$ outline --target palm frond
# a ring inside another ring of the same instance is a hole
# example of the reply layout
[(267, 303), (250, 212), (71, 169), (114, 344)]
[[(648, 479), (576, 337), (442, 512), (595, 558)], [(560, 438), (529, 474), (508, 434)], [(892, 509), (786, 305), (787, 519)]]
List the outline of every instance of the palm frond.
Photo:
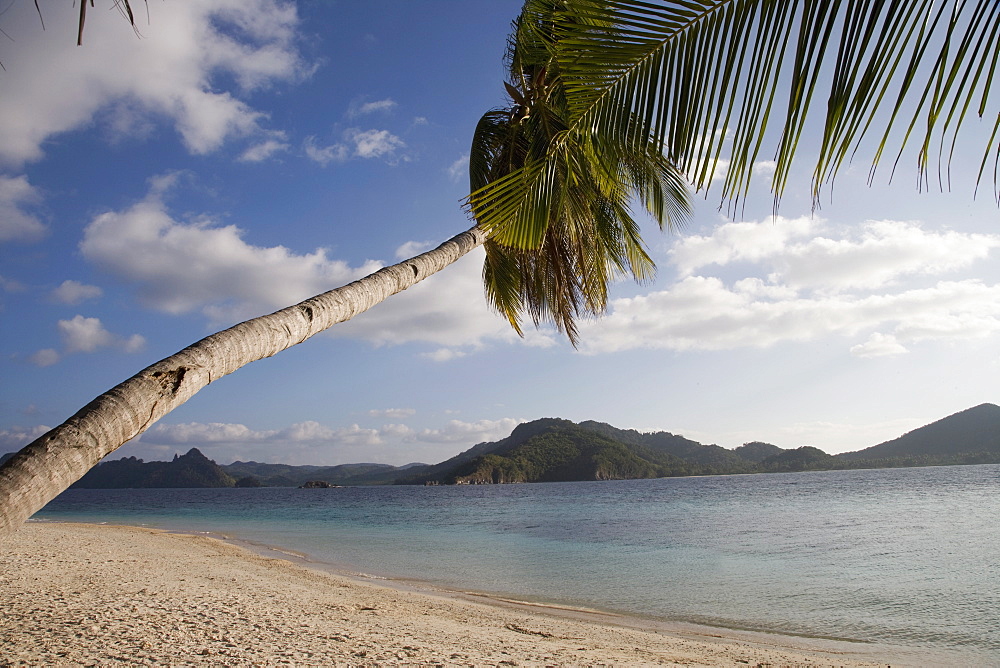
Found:
[[(756, 160), (772, 157), (777, 163), (772, 183), (777, 207), (804, 134), (815, 126), (821, 134), (812, 170), (814, 202), (866, 137), (873, 135), (872, 177), (886, 150), (895, 154), (897, 164), (907, 146), (916, 145), (916, 171), (923, 184), (936, 163), (942, 188), (958, 135), (969, 115), (985, 118), (993, 130), (984, 148), (978, 179), (982, 178), (992, 156), (997, 171), (996, 133), (1000, 127), (1000, 112), (990, 95), (1000, 53), (1000, 4), (994, 0), (666, 0), (528, 0), (525, 12), (550, 13), (548, 49), (559, 70), (568, 109), (563, 142), (576, 142), (582, 136), (615, 136), (634, 146), (652, 139), (699, 191), (711, 185), (720, 157), (730, 160), (721, 191), (722, 200), (735, 205), (746, 193)], [(502, 199), (505, 184), (494, 184), (470, 197)], [(487, 227), (505, 224), (488, 216), (479, 222)], [(553, 143), (549, 159), (555, 159), (563, 147)], [(534, 164), (528, 170), (541, 175), (546, 170)]]
[[(78, 23), (77, 46), (83, 45), (83, 36), (87, 15), (88, 3), (91, 9), (94, 7), (94, 0), (80, 0)], [(137, 30), (136, 26), (135, 17), (129, 0), (113, 0), (113, 5), (118, 11), (130, 24), (134, 30)], [(38, 9), (38, 4), (36, 0), (36, 9)], [(39, 9), (39, 16), (41, 19), (41, 12)]]
[[(655, 269), (630, 208), (638, 201), (664, 228), (684, 220), (689, 211), (688, 187), (683, 177), (649, 134), (639, 142), (634, 136), (610, 126), (595, 132), (570, 132), (571, 112), (560, 65), (556, 59), (558, 18), (564, 0), (532, 0), (514, 25), (508, 51), (510, 81), (505, 84), (511, 106), (486, 113), (478, 124), (470, 156), (470, 180), (473, 192), (468, 201), (470, 212), (488, 235), (484, 280), (489, 303), (506, 316), (520, 334), (522, 317), (529, 316), (536, 324), (549, 319), (576, 344), (578, 318), (602, 313), (606, 308), (610, 283), (627, 275), (641, 282), (652, 278)], [(629, 127), (641, 126), (644, 120), (633, 114)]]

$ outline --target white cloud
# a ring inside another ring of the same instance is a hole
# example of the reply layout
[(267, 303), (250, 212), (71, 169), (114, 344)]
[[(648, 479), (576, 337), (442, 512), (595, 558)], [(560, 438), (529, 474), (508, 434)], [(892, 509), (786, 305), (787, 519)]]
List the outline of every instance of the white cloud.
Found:
[(381, 442), (378, 430), (362, 428), (356, 424), (337, 430), (311, 420), (293, 424), (284, 429), (256, 431), (242, 424), (228, 423), (206, 423), (156, 424), (141, 437), (144, 442), (155, 444), (189, 444), (196, 445), (255, 443), (284, 444), (289, 443), (315, 443), (349, 445), (375, 445)]
[(156, 443), (177, 444), (200, 443), (200, 444), (246, 442), (265, 440), (278, 432), (268, 432), (254, 431), (242, 424), (226, 423), (193, 423), (171, 424), (158, 423), (141, 436), (144, 441)]
[(130, 353), (140, 351), (145, 344), (145, 339), (137, 334), (124, 338), (113, 334), (106, 329), (98, 318), (86, 317), (78, 314), (71, 319), (58, 321), (57, 326), (63, 341), (65, 352), (69, 354), (81, 352), (86, 353), (91, 353), (103, 348), (117, 348)]
[(753, 292), (727, 287), (721, 279), (714, 277), (689, 277), (668, 289), (633, 298), (613, 300), (610, 315), (599, 321), (584, 323), (581, 327), (582, 340), (581, 351), (591, 354), (633, 349), (720, 350), (770, 346), (780, 342), (813, 340), (830, 335), (851, 337), (873, 329), (892, 336), (901, 345), (929, 340), (966, 339), (979, 338), (1000, 332), (1000, 285), (990, 286), (974, 280), (939, 283), (933, 287), (907, 290), (892, 294), (860, 296), (839, 294), (770, 299)]
[(374, 417), (386, 417), (396, 419), (402, 419), (412, 417), (416, 413), (415, 409), (409, 408), (392, 408), (388, 409), (375, 409), (368, 411), (368, 415)]
[(380, 432), (384, 437), (390, 438), (405, 439), (413, 434), (413, 430), (409, 426), (402, 424), (386, 424), (381, 427)]
[(712, 184), (725, 181), (727, 177), (731, 161), (728, 159), (722, 158), (718, 158), (715, 163), (710, 182)]
[(463, 155), (452, 163), (447, 169), (447, 172), (451, 180), (456, 183), (460, 181), (464, 178), (467, 179), (469, 172), (469, 163), (470, 159), (469, 155)]
[(329, 441), (332, 440), (343, 445), (358, 446), (370, 446), (382, 444), (382, 435), (379, 430), (375, 429), (363, 428), (356, 424), (354, 424), (347, 428), (332, 431), (332, 437), (323, 440)]
[(893, 356), (908, 353), (907, 349), (897, 341), (895, 336), (883, 334), (879, 332), (874, 332), (866, 342), (853, 346), (850, 350), (851, 354), (855, 356), (865, 358), (889, 356)]
[[(417, 461), (436, 463), (480, 442), (498, 440), (507, 436), (522, 420), (503, 418), (471, 422), (452, 420), (439, 429), (416, 430), (404, 424), (387, 424), (374, 428), (353, 424), (343, 427), (334, 427), (311, 421), (297, 423), (281, 429), (255, 430), (240, 423), (209, 423), (157, 424), (127, 446), (129, 454), (156, 459), (169, 458), (174, 452), (195, 447), (205, 450), (206, 455), (222, 463), (238, 460), (277, 461), (293, 464), (322, 464), (372, 461), (402, 464)], [(384, 411), (373, 411), (372, 417), (388, 417), (390, 413), (408, 414), (410, 409), (388, 409)]]
[(421, 356), (437, 362), (444, 362), (463, 357), (467, 354), (464, 351), (447, 348), (441, 348), (431, 352), (421, 353)]
[[(25, 207), (39, 203), (42, 199), (36, 188), (30, 185), (26, 176), (10, 177), (0, 175), (0, 242), (16, 241), (23, 242), (34, 242), (44, 238), (48, 229), (34, 216), (25, 211)], [(0, 110), (4, 103), (0, 102)], [(0, 146), (0, 156), (3, 150)]]
[(435, 443), (466, 443), (470, 446), (480, 442), (493, 441), (507, 437), (522, 420), (510, 418), (502, 418), (498, 420), (481, 420), (474, 422), (465, 422), (457, 420), (451, 420), (443, 427), (439, 429), (423, 429), (415, 434), (415, 438), (421, 441)]
[(400, 138), (393, 135), (386, 130), (376, 130), (372, 129), (367, 131), (349, 130), (347, 136), (348, 140), (353, 144), (355, 156), (367, 159), (389, 156), (393, 156), (396, 150), (405, 147), (405, 143)]
[(349, 155), (349, 151), (348, 147), (342, 144), (336, 144), (320, 147), (317, 143), (317, 139), (313, 136), (309, 136), (304, 140), (303, 147), (305, 153), (308, 158), (321, 165), (325, 166), (331, 162), (342, 162), (348, 159)]
[(374, 261), (354, 269), (344, 262), (328, 258), (325, 250), (319, 249), (305, 255), (299, 255), (282, 246), (258, 247), (243, 241), (243, 232), (234, 225), (219, 226), (208, 219), (182, 223), (170, 217), (162, 195), (176, 180), (176, 175), (155, 180), (148, 196), (127, 210), (100, 214), (86, 228), (80, 247), (84, 256), (105, 271), (132, 284), (145, 305), (175, 315), (200, 308), (215, 324), (232, 322), (293, 304), (371, 273), (381, 266)]
[(62, 342), (63, 353), (51, 348), (40, 349), (27, 358), (35, 366), (44, 367), (56, 364), (64, 354), (91, 353), (108, 348), (128, 353), (134, 353), (144, 349), (146, 342), (145, 338), (138, 334), (125, 337), (117, 335), (107, 330), (99, 318), (87, 317), (79, 314), (70, 319), (57, 321), (57, 326)]
[(29, 357), (29, 361), (33, 364), (39, 367), (47, 367), (55, 364), (62, 358), (56, 349), (46, 348), (37, 351)]
[(883, 221), (868, 221), (861, 226), (859, 238), (834, 239), (819, 237), (789, 247), (775, 268), (784, 281), (795, 287), (832, 290), (871, 289), (889, 285), (905, 277), (917, 275), (930, 276), (943, 274), (967, 267), (975, 261), (986, 258), (991, 250), (1000, 246), (1000, 235), (961, 233), (952, 231), (930, 232), (911, 222)]
[(759, 161), (754, 163), (752, 170), (754, 176), (765, 176), (769, 177), (773, 176), (776, 170), (776, 161), (770, 160), (765, 160), (763, 161)]
[(9, 293), (15, 293), (22, 292), (26, 289), (24, 285), (16, 280), (6, 278), (0, 274), (0, 290)]
[(474, 422), (450, 421), (442, 428), (415, 431), (405, 425), (389, 424), (377, 429), (367, 428), (354, 424), (341, 428), (333, 428), (314, 421), (301, 422), (279, 430), (255, 430), (238, 423), (194, 423), (171, 424), (158, 423), (142, 435), (142, 441), (151, 444), (197, 445), (252, 443), (264, 442), (273, 444), (292, 443), (318, 443), (332, 445), (379, 445), (386, 438), (397, 438), (433, 443), (448, 443), (465, 442), (470, 446), (479, 442), (504, 438), (523, 420), (502, 418), (498, 420), (481, 420)]
[(386, 99), (369, 102), (356, 102), (351, 105), (348, 111), (348, 116), (353, 118), (359, 116), (379, 112), (386, 112), (396, 107), (398, 103), (387, 97)]
[[(311, 421), (297, 423), (281, 429), (256, 430), (239, 423), (191, 423), (173, 424), (158, 423), (129, 444), (118, 456), (134, 455), (151, 459), (169, 459), (174, 452), (195, 447), (205, 450), (206, 455), (221, 463), (237, 460), (279, 461), (291, 464), (323, 464), (368, 461), (394, 461), (398, 464), (420, 461), (436, 463), (480, 442), (498, 440), (507, 436), (522, 420), (502, 418), (469, 422), (452, 420), (439, 429), (415, 430), (403, 424), (385, 424), (378, 428), (368, 428), (354, 424), (338, 428)], [(31, 428), (14, 427), (0, 431), (0, 453), (15, 451), (48, 431), (50, 427), (38, 426)]]
[[(0, 161), (15, 165), (42, 157), (44, 142), (56, 134), (82, 127), (98, 117), (111, 133), (131, 132), (154, 116), (172, 122), (191, 153), (212, 152), (230, 138), (258, 134), (266, 116), (230, 92), (219, 90), (215, 82), (221, 76), (233, 77), (244, 94), (277, 82), (296, 80), (308, 74), (295, 43), (298, 21), (295, 4), (273, 0), (187, 0), (183, 2), (151, 3), (141, 11), (149, 13), (149, 22), (143, 22), (141, 39), (132, 35), (130, 27), (114, 12), (90, 13), (83, 47), (76, 47), (73, 12), (47, 11), (44, 32), (31, 3), (14, 3), (4, 15), (6, 32), (15, 36), (16, 42), (7, 44), (0, 53), (5, 66), (4, 94), (0, 99)], [(97, 115), (107, 109), (118, 110), (113, 114)], [(143, 119), (138, 124), (127, 119)]]
[(724, 350), (750, 347), (763, 348), (782, 342), (815, 340), (829, 335), (865, 339), (852, 341), (847, 347), (855, 357), (871, 357), (903, 354), (917, 342), (976, 339), (1000, 333), (1000, 287), (972, 279), (943, 281), (942, 275), (953, 274), (988, 256), (1000, 243), (1000, 235), (925, 230), (916, 222), (868, 221), (835, 237), (821, 220), (808, 218), (788, 219), (779, 217), (761, 222), (726, 223), (707, 236), (694, 236), (679, 241), (669, 253), (682, 278), (668, 287), (634, 298), (613, 300), (608, 317), (581, 325), (582, 351), (590, 354), (638, 348), (681, 350)]
[(1000, 235), (923, 230), (918, 223), (906, 221), (868, 221), (836, 238), (822, 235), (823, 221), (806, 217), (791, 219), (776, 217), (760, 222), (727, 223), (716, 229), (711, 236), (696, 236), (683, 239), (671, 252), (671, 259), (684, 277), (712, 265), (725, 265), (739, 262), (760, 263), (772, 282), (799, 289), (820, 289), (828, 291), (877, 288), (888, 285), (904, 277), (916, 275), (938, 275), (964, 268), (988, 255), (992, 249), (1000, 247)]
[(392, 165), (399, 160), (396, 155), (397, 150), (405, 147), (405, 143), (387, 130), (368, 130), (348, 129), (343, 134), (343, 141), (325, 146), (320, 146), (315, 136), (308, 136), (303, 143), (303, 149), (307, 157), (323, 166), (333, 162), (344, 162), (353, 157), (365, 159), (383, 158)]
[(402, 261), (416, 256), (430, 249), (434, 244), (427, 242), (408, 241), (398, 247), (394, 253), (395, 259)]
[(206, 455), (223, 464), (236, 460), (277, 461), (292, 464), (321, 464), (333, 461), (352, 462), (372, 460), (368, 453), (359, 453), (358, 449), (370, 448), (379, 453), (383, 442), (382, 435), (392, 432), (365, 428), (356, 424), (341, 428), (333, 428), (314, 421), (307, 421), (291, 425), (283, 429), (255, 430), (239, 423), (212, 423), (156, 424), (128, 447), (141, 456), (160, 459), (168, 458), (173, 451), (195, 447), (205, 450)]
[(73, 280), (66, 280), (58, 287), (52, 291), (52, 298), (60, 303), (71, 305), (76, 305), (86, 300), (99, 298), (103, 294), (101, 288), (97, 286), (84, 284)]
[(243, 152), (238, 159), (242, 162), (261, 162), (269, 158), (276, 153), (286, 151), (291, 147), (288, 143), (274, 139), (270, 139), (250, 147)]
[(670, 252), (671, 262), (675, 265), (682, 276), (691, 276), (696, 270), (712, 265), (724, 265), (737, 261), (756, 262), (782, 255), (792, 239), (809, 236), (821, 222), (808, 217), (790, 219), (778, 216), (761, 222), (730, 222), (717, 227), (710, 236), (689, 236), (678, 242)]
[(88, 318), (81, 315), (77, 315), (69, 320), (59, 320), (58, 327), (67, 353), (83, 352), (93, 352), (100, 348), (111, 346), (115, 340), (114, 335), (104, 328), (99, 318)]
[(0, 430), (0, 453), (15, 452), (51, 430), (51, 426), (39, 425), (31, 428), (19, 427), (15, 427)]
[(145, 349), (146, 341), (144, 337), (138, 334), (134, 334), (126, 338), (118, 340), (119, 347), (126, 353), (134, 353)]

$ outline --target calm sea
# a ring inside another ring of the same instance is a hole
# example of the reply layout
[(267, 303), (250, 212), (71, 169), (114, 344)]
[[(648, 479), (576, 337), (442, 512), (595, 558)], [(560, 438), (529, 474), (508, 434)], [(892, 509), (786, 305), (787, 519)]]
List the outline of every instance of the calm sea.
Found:
[(1000, 465), (494, 486), (364, 487), (328, 489), (70, 490), (48, 505), (35, 519), (120, 523), (180, 530), (213, 532), (305, 553), (311, 559), (356, 572), (421, 580), (441, 587), (627, 613), (646, 618), (908, 648), (953, 665), (1000, 665)]

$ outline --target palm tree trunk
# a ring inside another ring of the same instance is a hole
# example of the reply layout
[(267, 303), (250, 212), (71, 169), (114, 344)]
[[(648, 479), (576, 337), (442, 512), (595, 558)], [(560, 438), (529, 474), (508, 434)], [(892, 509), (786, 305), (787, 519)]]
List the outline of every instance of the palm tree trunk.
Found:
[(255, 318), (212, 335), (152, 365), (90, 402), (70, 419), (28, 445), (0, 467), (0, 538), (16, 530), (25, 520), (85, 474), (95, 464), (194, 395), (206, 385), (254, 361), (274, 355), (364, 311), (448, 266), (484, 242), (487, 234), (475, 226), (430, 251), (378, 271), (362, 279), (271, 314)]

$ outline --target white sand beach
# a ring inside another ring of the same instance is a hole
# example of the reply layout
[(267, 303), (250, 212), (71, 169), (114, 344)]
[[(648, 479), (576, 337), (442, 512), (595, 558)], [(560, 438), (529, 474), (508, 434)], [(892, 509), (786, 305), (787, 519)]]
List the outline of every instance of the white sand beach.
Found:
[(137, 528), (63, 523), (30, 523), (0, 544), (0, 666), (143, 665), (267, 666), (593, 666), (873, 666), (852, 653), (782, 636), (723, 634), (711, 630), (640, 628), (626, 618), (536, 606), (511, 605), (481, 597), (396, 588), (261, 555), (223, 540)]

